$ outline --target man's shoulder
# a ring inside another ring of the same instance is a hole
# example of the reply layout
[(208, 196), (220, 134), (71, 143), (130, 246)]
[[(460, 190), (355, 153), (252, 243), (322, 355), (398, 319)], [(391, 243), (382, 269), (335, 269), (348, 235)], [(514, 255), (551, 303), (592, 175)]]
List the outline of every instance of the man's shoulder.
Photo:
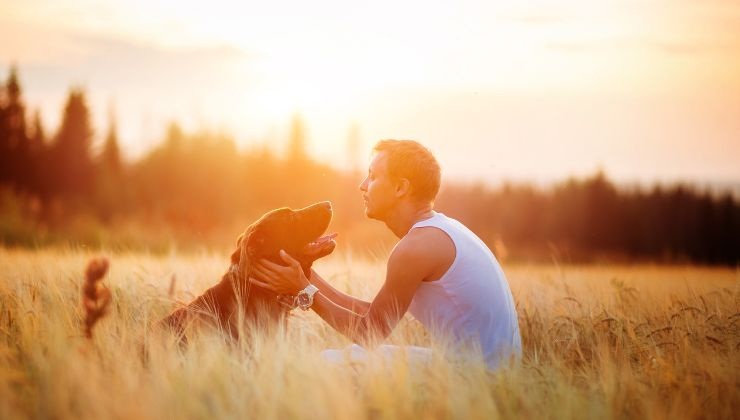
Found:
[(420, 226), (412, 229), (399, 241), (399, 245), (415, 248), (416, 247), (424, 247), (436, 244), (442, 244), (447, 241), (452, 241), (446, 232), (439, 228), (434, 226)]
[(453, 241), (445, 232), (438, 228), (434, 227), (418, 227), (411, 230), (398, 242), (391, 255), (391, 261), (405, 263), (412, 262), (417, 263), (426, 262), (432, 265), (448, 259), (451, 255), (454, 260), (455, 248)]

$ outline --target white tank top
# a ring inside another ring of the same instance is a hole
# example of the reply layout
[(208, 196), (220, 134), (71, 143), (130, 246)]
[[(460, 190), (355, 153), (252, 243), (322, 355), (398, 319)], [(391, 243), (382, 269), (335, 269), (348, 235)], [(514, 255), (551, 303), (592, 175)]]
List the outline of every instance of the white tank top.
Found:
[(514, 356), (518, 358), (521, 354), (521, 340), (516, 311), (512, 295), (504, 273), (494, 255), (481, 239), (461, 223), (435, 211), (434, 217), (415, 223), (411, 228), (434, 227), (446, 233), (453, 241), (456, 252), (455, 259), (445, 274), (437, 280), (422, 282), (415, 293), (408, 311), (434, 335), (443, 334), (453, 340), (452, 345), (473, 345), (479, 347), (489, 367), (495, 369), (501, 360)]

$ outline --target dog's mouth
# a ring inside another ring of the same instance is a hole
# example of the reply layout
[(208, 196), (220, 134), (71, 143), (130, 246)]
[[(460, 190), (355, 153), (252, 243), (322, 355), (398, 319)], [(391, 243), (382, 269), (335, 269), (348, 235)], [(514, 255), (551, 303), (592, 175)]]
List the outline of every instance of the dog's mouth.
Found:
[(334, 239), (339, 234), (335, 233), (331, 233), (320, 237), (310, 242), (303, 247), (301, 251), (302, 255), (316, 259), (320, 258), (332, 252), (336, 246), (336, 242)]
[(329, 248), (333, 249), (337, 244), (334, 238), (336, 238), (338, 234), (336, 233), (330, 233), (330, 234), (318, 237), (317, 239), (306, 244), (301, 251), (302, 254), (307, 255), (319, 254), (320, 252)]
[(328, 227), (333, 215), (332, 204), (326, 200), (295, 211), (296, 215), (295, 221), (297, 230), (303, 232), (301, 243), (306, 244), (294, 251), (299, 253), (302, 261), (308, 264), (331, 253), (337, 245), (334, 239), (338, 235), (335, 233), (326, 233)]

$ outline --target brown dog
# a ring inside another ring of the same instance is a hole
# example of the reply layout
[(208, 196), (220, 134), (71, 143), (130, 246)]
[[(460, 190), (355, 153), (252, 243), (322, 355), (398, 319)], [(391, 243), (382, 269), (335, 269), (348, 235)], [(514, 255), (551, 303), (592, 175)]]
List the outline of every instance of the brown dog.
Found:
[(247, 228), (237, 241), (237, 249), (231, 254), (231, 265), (218, 284), (210, 288), (188, 305), (173, 312), (161, 322), (175, 331), (183, 339), (186, 323), (196, 319), (209, 321), (237, 339), (240, 327), (268, 327), (281, 321), (290, 309), (291, 297), (278, 296), (273, 292), (251, 284), (249, 280), (251, 264), (261, 258), (283, 264), (278, 252), (282, 249), (299, 261), (307, 277), (310, 276), (311, 265), (316, 260), (331, 253), (336, 245), (331, 235), (320, 237), (326, 230), (332, 217), (331, 202), (320, 202), (299, 210), (280, 208), (267, 213)]

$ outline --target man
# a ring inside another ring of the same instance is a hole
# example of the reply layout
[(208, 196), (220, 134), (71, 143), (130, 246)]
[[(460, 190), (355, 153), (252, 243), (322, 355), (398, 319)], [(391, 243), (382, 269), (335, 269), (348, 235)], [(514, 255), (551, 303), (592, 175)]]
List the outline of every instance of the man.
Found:
[(389, 257), (385, 282), (372, 302), (366, 302), (336, 290), (314, 271), (307, 279), (298, 262), (282, 251), (285, 266), (262, 260), (255, 265), (253, 282), (279, 293), (296, 295), (303, 309), (311, 308), (333, 328), (357, 343), (374, 343), (387, 337), (407, 310), (434, 335), (451, 342), (453, 348), (472, 345), (481, 351), (488, 366), (494, 369), (501, 361), (521, 355), (521, 341), (514, 302), (503, 272), (494, 255), (478, 237), (459, 222), (433, 210), (434, 201), (439, 189), (441, 173), (439, 165), (430, 151), (415, 141), (383, 140), (378, 143), (367, 176), (359, 187), (363, 193), (366, 217), (382, 221), (400, 239)]

